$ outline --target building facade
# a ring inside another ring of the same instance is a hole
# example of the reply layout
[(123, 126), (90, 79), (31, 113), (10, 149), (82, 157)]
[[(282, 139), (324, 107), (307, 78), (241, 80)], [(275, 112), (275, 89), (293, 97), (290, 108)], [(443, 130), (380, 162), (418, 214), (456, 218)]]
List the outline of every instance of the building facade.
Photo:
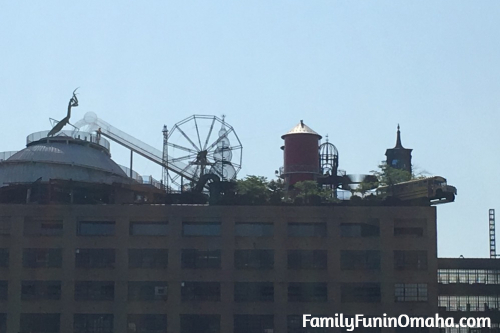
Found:
[[(336, 332), (341, 330), (302, 328), (302, 314), (327, 316), (363, 314), (368, 316), (405, 314), (431, 317), (438, 311), (437, 294), (436, 211), (434, 207), (395, 207), (217, 206), (133, 205), (36, 205), (2, 204), (0, 208), (0, 332), (151, 333), (225, 333)], [(395, 329), (381, 329), (391, 333)]]

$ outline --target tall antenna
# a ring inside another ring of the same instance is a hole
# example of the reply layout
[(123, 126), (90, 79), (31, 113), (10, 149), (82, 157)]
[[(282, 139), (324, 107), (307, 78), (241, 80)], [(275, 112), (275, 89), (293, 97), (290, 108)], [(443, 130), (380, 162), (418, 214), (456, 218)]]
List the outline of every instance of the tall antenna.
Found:
[(490, 254), (490, 258), (493, 259), (497, 257), (496, 253), (495, 232), (495, 210), (493, 209), (489, 209), (489, 236)]
[(163, 185), (166, 191), (169, 191), (168, 176), (168, 130), (166, 125), (164, 125), (162, 130), (163, 136), (163, 146), (162, 161), (163, 165), (162, 176)]

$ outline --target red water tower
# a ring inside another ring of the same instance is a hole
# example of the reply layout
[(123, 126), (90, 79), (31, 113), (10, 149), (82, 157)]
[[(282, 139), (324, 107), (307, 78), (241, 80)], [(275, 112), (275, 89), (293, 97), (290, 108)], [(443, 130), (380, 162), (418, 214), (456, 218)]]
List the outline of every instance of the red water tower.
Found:
[(281, 137), (284, 139), (284, 161), (283, 176), (288, 187), (300, 181), (311, 180), (316, 180), (320, 174), (319, 157), (319, 141), (322, 137), (306, 125), (301, 120), (299, 124)]

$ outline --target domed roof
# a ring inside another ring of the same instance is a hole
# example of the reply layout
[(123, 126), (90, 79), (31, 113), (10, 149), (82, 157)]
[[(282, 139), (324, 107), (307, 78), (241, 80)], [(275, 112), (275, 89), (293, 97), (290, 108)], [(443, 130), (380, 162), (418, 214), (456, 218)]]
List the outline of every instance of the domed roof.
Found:
[(110, 184), (114, 182), (129, 183), (130, 181), (124, 171), (111, 159), (108, 151), (99, 145), (87, 141), (64, 137), (52, 137), (30, 143), (26, 148), (16, 153), (4, 161), (0, 163), (0, 186), (11, 183), (27, 183), (32, 182), (40, 178), (43, 182), (52, 179), (69, 180)]
[(315, 135), (319, 137), (319, 139), (321, 139), (321, 135), (320, 135), (313, 130), (308, 126), (304, 124), (302, 120), (301, 120), (299, 124), (298, 124), (293, 128), (281, 137), (283, 138), (288, 135), (295, 134), (310, 134)]

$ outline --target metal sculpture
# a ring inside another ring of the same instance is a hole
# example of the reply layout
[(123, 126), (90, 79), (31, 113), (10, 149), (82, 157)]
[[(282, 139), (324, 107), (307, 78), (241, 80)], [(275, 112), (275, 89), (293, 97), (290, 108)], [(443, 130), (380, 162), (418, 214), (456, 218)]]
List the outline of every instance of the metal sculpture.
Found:
[(73, 91), (73, 95), (69, 102), (67, 116), (65, 117), (54, 126), (50, 131), (47, 136), (53, 136), (62, 130), (63, 127), (67, 124), (69, 124), (69, 120), (71, 115), (71, 108), (73, 107), (77, 107), (78, 105), (78, 100), (76, 96), (76, 92), (77, 88)]

